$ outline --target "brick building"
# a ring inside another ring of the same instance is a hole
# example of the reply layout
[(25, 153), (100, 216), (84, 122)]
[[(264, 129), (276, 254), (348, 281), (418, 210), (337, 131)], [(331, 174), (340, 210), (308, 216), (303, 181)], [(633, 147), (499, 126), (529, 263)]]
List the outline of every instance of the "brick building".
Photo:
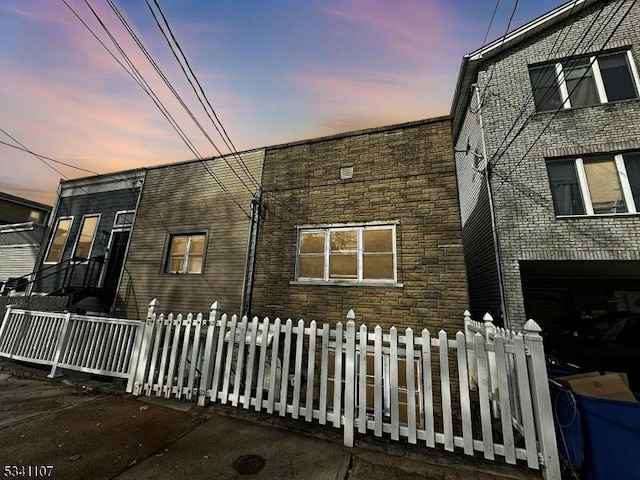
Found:
[(476, 316), (487, 310), (502, 315), (509, 326), (520, 327), (528, 316), (536, 319), (546, 331), (560, 330), (591, 315), (614, 310), (640, 309), (640, 113), (638, 67), (640, 56), (640, 8), (631, 1), (581, 1), (569, 2), (488, 45), (464, 57), (452, 109), (453, 129), (471, 307)]
[(334, 322), (345, 321), (346, 312), (354, 308), (358, 322), (405, 327), (459, 330), (467, 303), (467, 289), (462, 247), (455, 169), (451, 145), (451, 123), (449, 117), (426, 120), (341, 134), (266, 148), (263, 175), (263, 208), (257, 240), (251, 314)]

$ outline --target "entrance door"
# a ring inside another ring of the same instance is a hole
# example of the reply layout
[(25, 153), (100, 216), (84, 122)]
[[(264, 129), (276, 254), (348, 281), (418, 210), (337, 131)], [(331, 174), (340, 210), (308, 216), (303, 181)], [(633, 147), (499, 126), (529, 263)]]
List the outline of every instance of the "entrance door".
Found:
[(130, 233), (127, 229), (123, 231), (112, 231), (106, 262), (106, 268), (102, 286), (111, 295), (115, 295), (122, 270)]

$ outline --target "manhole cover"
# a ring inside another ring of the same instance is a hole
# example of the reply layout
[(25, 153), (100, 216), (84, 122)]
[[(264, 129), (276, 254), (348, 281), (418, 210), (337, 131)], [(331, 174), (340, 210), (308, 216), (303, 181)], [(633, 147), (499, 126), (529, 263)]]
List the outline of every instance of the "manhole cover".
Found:
[(234, 462), (233, 467), (236, 471), (243, 475), (254, 474), (260, 471), (266, 464), (266, 460), (262, 457), (258, 455), (245, 455), (240, 457)]

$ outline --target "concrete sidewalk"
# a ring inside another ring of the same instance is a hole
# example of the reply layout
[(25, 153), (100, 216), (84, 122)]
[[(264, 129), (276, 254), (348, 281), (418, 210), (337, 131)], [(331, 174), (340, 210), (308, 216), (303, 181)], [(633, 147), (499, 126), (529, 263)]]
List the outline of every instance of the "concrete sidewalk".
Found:
[(80, 378), (53, 381), (41, 378), (39, 372), (2, 360), (0, 368), (0, 469), (15, 466), (20, 474), (23, 466), (35, 467), (51, 466), (52, 478), (69, 479), (167, 479), (190, 478), (233, 479), (247, 477), (265, 479), (323, 479), (379, 480), (540, 478), (539, 473), (427, 448), (375, 439), (358, 439), (356, 448), (350, 449), (343, 447), (341, 431), (333, 428), (219, 405), (199, 407), (189, 403), (172, 400), (136, 397), (119, 393), (108, 384)]

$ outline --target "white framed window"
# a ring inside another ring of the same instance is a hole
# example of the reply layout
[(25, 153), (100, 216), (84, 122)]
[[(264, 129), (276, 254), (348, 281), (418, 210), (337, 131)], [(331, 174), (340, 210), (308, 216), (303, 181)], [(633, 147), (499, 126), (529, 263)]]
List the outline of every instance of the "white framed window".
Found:
[(84, 261), (90, 258), (100, 219), (100, 214), (92, 214), (90, 215), (84, 215), (81, 222), (72, 257), (75, 261)]
[(206, 234), (202, 233), (191, 233), (187, 234), (170, 234), (165, 265), (165, 273), (180, 274), (199, 274), (203, 273), (204, 260), (206, 248)]
[(116, 228), (128, 228), (132, 226), (135, 214), (135, 210), (126, 210), (124, 211), (118, 211), (115, 215), (113, 227)]
[(69, 234), (73, 221), (73, 217), (59, 217), (56, 223), (50, 243), (47, 255), (44, 263), (48, 263), (53, 264), (61, 261)]
[(535, 104), (538, 111), (547, 111), (561, 109), (567, 109), (617, 101), (638, 98), (640, 90), (640, 82), (635, 64), (630, 50), (593, 56), (570, 59), (556, 63), (530, 67), (529, 71), (534, 97)]
[(300, 281), (336, 283), (344, 282), (349, 283), (397, 283), (396, 252), (396, 224), (368, 224), (366, 225), (344, 225), (321, 227), (299, 227), (296, 269), (296, 280)]
[(640, 151), (617, 154), (603, 155), (567, 159), (547, 160), (547, 166), (555, 212), (557, 216), (578, 215), (595, 215), (632, 214), (640, 212)]

